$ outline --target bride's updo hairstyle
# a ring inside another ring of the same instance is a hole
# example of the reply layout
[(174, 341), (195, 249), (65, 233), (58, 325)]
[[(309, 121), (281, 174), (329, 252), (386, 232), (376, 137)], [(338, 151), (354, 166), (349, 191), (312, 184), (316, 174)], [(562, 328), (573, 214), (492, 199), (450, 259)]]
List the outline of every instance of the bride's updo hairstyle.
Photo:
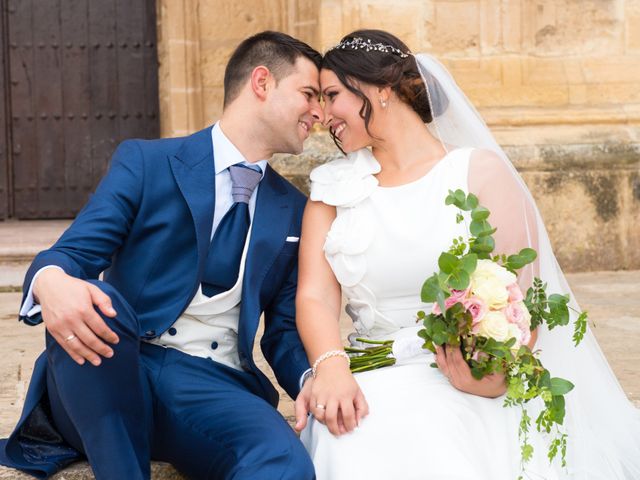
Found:
[(439, 112), (432, 112), (429, 103), (429, 96), (413, 55), (405, 44), (395, 36), (385, 31), (370, 29), (364, 29), (352, 32), (341, 39), (340, 43), (326, 52), (321, 67), (333, 72), (347, 89), (362, 99), (363, 103), (359, 113), (363, 119), (368, 133), (372, 109), (370, 101), (357, 85), (363, 83), (383, 87), (390, 87), (400, 100), (407, 104), (419, 115), (423, 122), (430, 123), (433, 119), (433, 113), (437, 116)]

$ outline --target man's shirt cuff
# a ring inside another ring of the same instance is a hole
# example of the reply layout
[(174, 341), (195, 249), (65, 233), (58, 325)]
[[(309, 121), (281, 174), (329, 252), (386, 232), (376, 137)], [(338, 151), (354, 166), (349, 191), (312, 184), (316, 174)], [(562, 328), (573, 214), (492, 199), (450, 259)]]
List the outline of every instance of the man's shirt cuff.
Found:
[(306, 370), (305, 371), (301, 376), (299, 382), (299, 386), (300, 390), (303, 388), (304, 384), (308, 378), (311, 378), (312, 374), (312, 369), (310, 368)]
[(59, 269), (63, 271), (63, 269), (56, 265), (49, 265), (44, 267), (37, 271), (33, 277), (24, 301), (22, 305), (19, 313), (20, 317), (25, 317), (29, 318), (41, 312), (41, 306), (35, 302), (33, 295), (33, 287), (38, 276), (46, 269), (55, 268)]

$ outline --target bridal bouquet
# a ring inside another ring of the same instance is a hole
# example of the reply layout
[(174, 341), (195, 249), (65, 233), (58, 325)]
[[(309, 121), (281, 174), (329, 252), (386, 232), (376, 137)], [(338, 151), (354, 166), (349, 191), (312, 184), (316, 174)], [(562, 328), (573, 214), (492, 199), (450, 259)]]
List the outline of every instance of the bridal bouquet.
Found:
[[(560, 430), (565, 414), (565, 396), (574, 386), (567, 380), (552, 376), (528, 346), (532, 332), (544, 322), (549, 329), (569, 324), (569, 295), (547, 294), (546, 285), (537, 277), (524, 296), (517, 282), (517, 272), (538, 257), (534, 249), (526, 248), (515, 254), (493, 254), (495, 243), (492, 236), (496, 229), (489, 224), (490, 211), (479, 205), (477, 197), (459, 190), (451, 191), (444, 202), (470, 214), (470, 238), (466, 241), (461, 237), (453, 240), (451, 248), (438, 257), (439, 272), (435, 273), (424, 282), (421, 293), (421, 301), (434, 303), (431, 313), (418, 312), (417, 317), (424, 327), (417, 333), (423, 341), (422, 348), (435, 352), (435, 346), (448, 345), (460, 348), (474, 378), (478, 379), (493, 373), (505, 375), (507, 386), (504, 405), (508, 407), (519, 407), (522, 412), (519, 433), (523, 466), (533, 456), (533, 447), (527, 439), (532, 420), (524, 404), (535, 398), (541, 399), (544, 406), (535, 420), (537, 430), (554, 434), (547, 455), (551, 462), (560, 451), (562, 466), (566, 465), (565, 457), (567, 436)], [(393, 341), (357, 340), (372, 346), (360, 348), (347, 347), (346, 351), (351, 354), (351, 368), (353, 372), (368, 370), (394, 364)], [(576, 346), (586, 333), (587, 313), (582, 311), (575, 322), (573, 339)], [(458, 211), (456, 220), (461, 223), (465, 217)]]

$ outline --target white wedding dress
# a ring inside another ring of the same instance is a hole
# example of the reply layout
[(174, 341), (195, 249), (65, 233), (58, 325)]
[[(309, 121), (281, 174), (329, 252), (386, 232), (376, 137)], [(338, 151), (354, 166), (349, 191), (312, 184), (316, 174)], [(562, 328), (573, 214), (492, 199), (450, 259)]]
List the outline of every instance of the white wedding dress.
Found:
[[(420, 301), (420, 292), (423, 281), (438, 269), (437, 257), (449, 248), (453, 238), (468, 235), (465, 222), (456, 224), (457, 208), (443, 204), (449, 190), (462, 189), (469, 192), (468, 175), (472, 149), (453, 149), (421, 179), (396, 187), (380, 187), (374, 175), (380, 171), (380, 166), (369, 150), (364, 149), (319, 167), (312, 172), (311, 198), (337, 207), (337, 216), (327, 235), (324, 252), (347, 300), (347, 309), (358, 335), (374, 339), (417, 338), (416, 311), (425, 310), (428, 314), (431, 306)], [(370, 413), (355, 431), (338, 437), (332, 435), (325, 426), (312, 418), (300, 437), (313, 459), (318, 480), (362, 479), (515, 480), (520, 473), (519, 409), (503, 407), (503, 398), (490, 399), (460, 392), (453, 387), (439, 370), (430, 366), (434, 359), (429, 351), (415, 348), (413, 355), (396, 365), (354, 375), (370, 406)], [(533, 424), (529, 438), (535, 449), (533, 460), (527, 464), (525, 478), (549, 480), (571, 478), (608, 480), (632, 478), (604, 456), (600, 466), (569, 465), (562, 469), (556, 461), (551, 466), (546, 456), (549, 438), (537, 433)], [(533, 420), (538, 415), (533, 404), (529, 409)], [(569, 433), (570, 453), (575, 440)]]

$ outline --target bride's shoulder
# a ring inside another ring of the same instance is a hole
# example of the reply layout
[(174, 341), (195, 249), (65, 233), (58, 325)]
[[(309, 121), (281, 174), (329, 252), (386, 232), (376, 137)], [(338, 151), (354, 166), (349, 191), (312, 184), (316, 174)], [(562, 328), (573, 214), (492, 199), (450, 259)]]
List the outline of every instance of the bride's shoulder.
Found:
[(369, 150), (364, 149), (349, 154), (345, 157), (330, 161), (312, 170), (310, 177), (311, 184), (310, 199), (314, 201), (320, 201), (333, 206), (352, 206), (369, 196), (378, 183), (374, 175), (380, 171), (380, 166)]
[(482, 148), (471, 148), (469, 158), (470, 163), (475, 165), (480, 164), (485, 167), (499, 167), (504, 165), (505, 161), (495, 152), (491, 150)]
[(510, 172), (511, 168), (510, 162), (493, 151), (481, 148), (475, 148), (470, 151), (469, 158), (469, 175), (474, 176), (489, 177), (497, 175), (501, 175)]
[(474, 149), (469, 157), (468, 180), (469, 189), (481, 197), (483, 193), (500, 191), (507, 197), (509, 191), (513, 193), (520, 191), (519, 175), (517, 171), (508, 159), (491, 150), (485, 149)]

